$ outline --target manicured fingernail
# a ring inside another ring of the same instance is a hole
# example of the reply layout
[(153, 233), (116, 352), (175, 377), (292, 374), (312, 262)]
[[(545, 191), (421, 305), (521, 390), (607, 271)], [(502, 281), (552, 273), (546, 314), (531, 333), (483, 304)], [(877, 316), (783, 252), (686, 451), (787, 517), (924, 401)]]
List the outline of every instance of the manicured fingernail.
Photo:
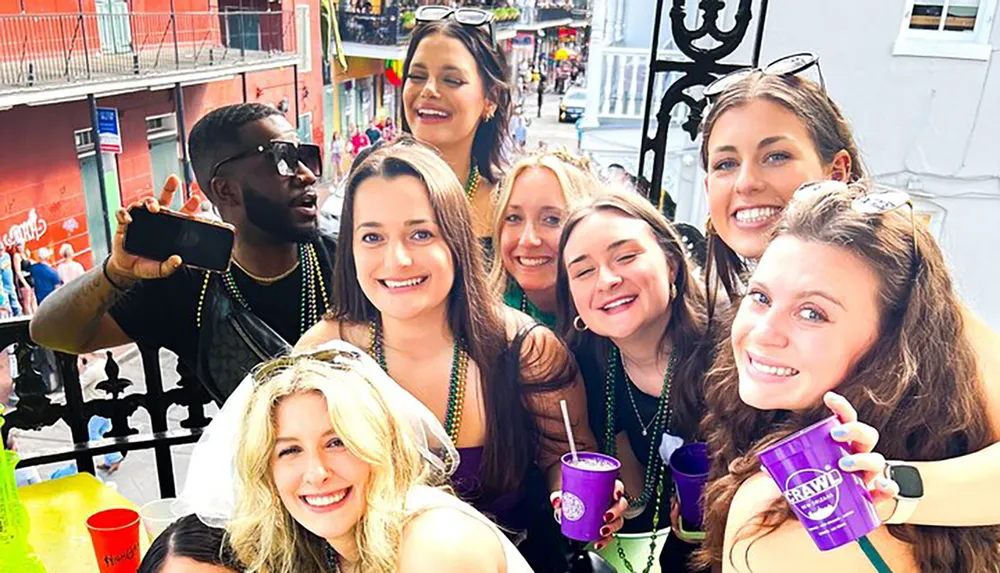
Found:
[(558, 508), (560, 504), (561, 498), (557, 497), (551, 500), (552, 505), (554, 509)]
[(614, 516), (613, 513), (609, 511), (604, 514), (603, 518), (605, 523), (611, 522)]
[(615, 501), (619, 501), (622, 497), (624, 494), (624, 492), (620, 491), (616, 491), (615, 494)]
[(601, 551), (605, 546), (602, 542), (598, 542), (594, 544), (594, 550), (597, 551)]
[(851, 468), (855, 466), (855, 462), (853, 458), (849, 457), (846, 457), (841, 459), (839, 463), (842, 468), (846, 469)]
[(600, 531), (600, 535), (603, 537), (607, 537), (610, 533), (610, 529), (607, 527), (602, 527)]
[(892, 480), (883, 477), (876, 480), (876, 485), (881, 489), (887, 490), (892, 488)]
[(842, 427), (837, 427), (831, 431), (831, 435), (835, 438), (843, 438), (848, 436), (848, 430)]

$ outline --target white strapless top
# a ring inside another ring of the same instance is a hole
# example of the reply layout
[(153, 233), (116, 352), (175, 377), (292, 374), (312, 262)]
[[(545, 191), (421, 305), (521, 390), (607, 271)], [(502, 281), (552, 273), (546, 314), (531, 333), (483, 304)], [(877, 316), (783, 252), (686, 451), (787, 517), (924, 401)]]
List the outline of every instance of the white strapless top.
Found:
[(499, 528), (496, 524), (470, 505), (441, 490), (425, 486), (419, 486), (411, 490), (407, 498), (407, 510), (414, 516), (431, 509), (446, 508), (457, 510), (487, 525), (497, 536), (502, 546), (505, 556), (507, 573), (534, 573), (531, 568), (515, 546)]

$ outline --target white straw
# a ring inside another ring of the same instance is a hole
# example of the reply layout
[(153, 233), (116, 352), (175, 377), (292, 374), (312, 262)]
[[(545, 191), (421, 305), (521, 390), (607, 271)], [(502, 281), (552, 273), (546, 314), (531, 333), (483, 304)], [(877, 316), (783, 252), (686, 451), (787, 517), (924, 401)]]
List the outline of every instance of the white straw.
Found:
[(566, 401), (564, 399), (560, 401), (560, 405), (568, 438), (574, 464), (578, 463), (578, 457), (567, 407)]

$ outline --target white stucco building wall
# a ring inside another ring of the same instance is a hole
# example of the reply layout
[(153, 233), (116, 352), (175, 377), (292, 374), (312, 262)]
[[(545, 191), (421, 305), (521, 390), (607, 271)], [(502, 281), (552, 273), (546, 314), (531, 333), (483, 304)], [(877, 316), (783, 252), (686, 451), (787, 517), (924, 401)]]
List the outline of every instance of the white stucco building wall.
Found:
[[(819, 54), (829, 94), (840, 104), (851, 123), (870, 172), (881, 182), (908, 189), (939, 239), (964, 300), (995, 329), (1000, 330), (1000, 298), (994, 295), (1000, 276), (1000, 218), (1000, 69), (995, 61), (1000, 49), (1000, 26), (993, 25), (998, 12), (998, 0), (979, 0), (974, 32), (909, 31), (907, 24), (914, 0), (770, 0), (761, 58), (763, 64), (793, 51), (812, 51)], [(703, 224), (706, 214), (703, 183), (696, 147), (682, 131), (670, 134), (670, 154), (664, 184), (678, 203), (678, 219)], [(630, 1), (625, 4), (623, 36), (651, 40), (652, 6)], [(631, 125), (618, 120), (607, 124), (617, 128), (622, 142), (637, 165), (640, 119)], [(977, 0), (947, 0), (953, 5), (975, 6)], [(733, 62), (749, 61), (747, 49), (733, 56)], [(664, 13), (664, 38), (669, 38), (669, 17)], [(651, 30), (632, 32), (645, 21)], [(943, 3), (927, 0), (916, 4)]]

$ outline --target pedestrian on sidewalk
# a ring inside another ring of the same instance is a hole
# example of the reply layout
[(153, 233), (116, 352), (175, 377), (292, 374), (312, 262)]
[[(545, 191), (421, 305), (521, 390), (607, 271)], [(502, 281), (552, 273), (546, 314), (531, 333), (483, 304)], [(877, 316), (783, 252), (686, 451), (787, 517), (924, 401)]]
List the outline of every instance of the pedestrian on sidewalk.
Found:
[[(57, 290), (40, 306), (30, 325), (31, 336), (38, 344), (68, 353), (79, 354), (134, 342), (172, 350), (187, 369), (195, 373), (211, 397), (220, 405), (259, 360), (288, 350), (329, 308), (335, 239), (320, 226), (317, 205), (316, 177), (322, 173), (320, 148), (312, 144), (295, 144), (296, 131), (278, 110), (262, 104), (244, 103), (214, 109), (193, 126), (189, 143), (191, 159), (199, 187), (235, 231), (231, 268), (226, 273), (211, 273), (186, 266), (176, 254), (162, 262), (131, 255), (123, 250), (124, 236), (132, 220), (126, 208), (117, 211), (118, 226), (109, 256), (79, 279)], [(180, 184), (177, 176), (170, 176), (157, 199), (149, 197), (130, 206), (156, 212), (170, 204)], [(182, 208), (184, 216), (194, 216), (201, 198), (194, 194)]]
[(341, 165), (343, 158), (344, 142), (340, 135), (339, 131), (335, 131), (331, 138), (328, 157), (330, 162), (330, 175), (333, 181), (338, 181), (341, 176)]
[(2, 282), (3, 291), (7, 298), (11, 313), (13, 317), (21, 316), (22, 312), (22, 308), (19, 302), (15, 276), (13, 260), (10, 254), (5, 250), (0, 250), (0, 282)]
[(74, 260), (74, 251), (72, 247), (69, 243), (65, 243), (60, 247), (59, 252), (61, 261), (56, 268), (57, 273), (62, 283), (66, 284), (84, 274), (85, 270), (82, 264)]
[(547, 79), (545, 74), (541, 73), (538, 80), (537, 87), (537, 117), (541, 118), (544, 96), (546, 88), (546, 83)]
[(39, 304), (62, 284), (59, 275), (51, 265), (52, 261), (52, 251), (47, 247), (41, 247), (38, 251), (39, 260), (31, 268), (31, 275), (33, 280), (36, 296)]
[(365, 133), (371, 145), (375, 145), (381, 138), (382, 134), (379, 128), (378, 128), (374, 119), (371, 119), (369, 123), (368, 127)]
[(13, 270), (15, 274), (15, 282), (19, 290), (21, 306), (25, 315), (33, 315), (37, 307), (37, 300), (34, 293), (33, 282), (30, 272), (33, 262), (29, 256), (23, 240), (19, 240), (15, 243), (13, 252), (11, 256), (12, 260)]
[(371, 141), (365, 133), (359, 130), (356, 124), (351, 124), (350, 149), (352, 155), (352, 159), (358, 155), (363, 150), (371, 145)]

